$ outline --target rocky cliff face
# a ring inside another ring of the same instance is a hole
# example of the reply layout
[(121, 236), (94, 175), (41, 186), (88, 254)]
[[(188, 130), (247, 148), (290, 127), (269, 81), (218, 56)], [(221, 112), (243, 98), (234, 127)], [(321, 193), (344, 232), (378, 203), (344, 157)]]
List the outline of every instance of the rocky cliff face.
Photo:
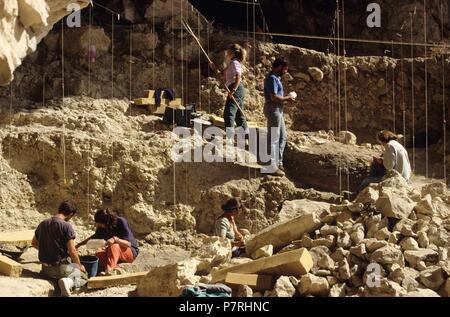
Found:
[(89, 4), (89, 0), (79, 0), (75, 1), (69, 0), (9, 0), (0, 2), (0, 86), (8, 84), (13, 78), (13, 72), (21, 63), (24, 58), (31, 53), (36, 50), (38, 44), (48, 33), (52, 28), (54, 24), (70, 13), (67, 9), (68, 4), (77, 4), (80, 8), (84, 8)]

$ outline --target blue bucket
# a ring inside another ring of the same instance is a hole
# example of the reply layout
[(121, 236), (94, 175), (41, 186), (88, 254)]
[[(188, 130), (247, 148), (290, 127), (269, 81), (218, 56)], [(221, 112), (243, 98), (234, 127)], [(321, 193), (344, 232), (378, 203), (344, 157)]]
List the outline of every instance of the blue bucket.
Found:
[(99, 260), (97, 256), (81, 256), (80, 259), (81, 264), (85, 267), (87, 273), (89, 278), (94, 277), (97, 275), (98, 271), (98, 266)]

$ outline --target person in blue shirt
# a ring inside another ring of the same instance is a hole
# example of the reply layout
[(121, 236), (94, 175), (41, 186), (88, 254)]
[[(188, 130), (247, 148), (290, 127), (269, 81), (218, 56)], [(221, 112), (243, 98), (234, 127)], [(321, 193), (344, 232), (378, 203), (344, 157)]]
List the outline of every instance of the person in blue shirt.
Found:
[(287, 141), (287, 136), (284, 115), (284, 105), (288, 102), (295, 101), (295, 96), (285, 96), (281, 78), (288, 70), (288, 63), (282, 58), (277, 58), (273, 63), (272, 70), (267, 76), (264, 83), (264, 94), (265, 98), (264, 113), (267, 119), (268, 136), (268, 144), (271, 155), (270, 174), (281, 177), (285, 176), (283, 165), (283, 154)]

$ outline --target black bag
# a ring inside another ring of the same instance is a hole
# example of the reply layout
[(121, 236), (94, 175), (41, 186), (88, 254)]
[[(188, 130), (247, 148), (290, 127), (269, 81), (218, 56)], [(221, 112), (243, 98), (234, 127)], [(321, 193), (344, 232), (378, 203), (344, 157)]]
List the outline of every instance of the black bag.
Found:
[(191, 127), (191, 123), (192, 115), (195, 111), (195, 105), (189, 105), (182, 109), (176, 109), (169, 107), (166, 108), (165, 113), (163, 119), (164, 123), (169, 124), (174, 124), (174, 123), (178, 126), (187, 127)]

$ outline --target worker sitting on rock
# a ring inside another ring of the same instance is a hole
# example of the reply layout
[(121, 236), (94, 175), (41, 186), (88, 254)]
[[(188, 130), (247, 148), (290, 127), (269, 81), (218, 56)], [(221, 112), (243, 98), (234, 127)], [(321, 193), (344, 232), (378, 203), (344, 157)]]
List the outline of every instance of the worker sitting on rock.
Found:
[(106, 247), (95, 254), (99, 259), (99, 265), (101, 270), (107, 275), (112, 275), (123, 272), (118, 267), (118, 262), (133, 263), (139, 252), (137, 242), (126, 219), (122, 217), (118, 217), (117, 214), (108, 210), (100, 209), (95, 213), (94, 218), (96, 228), (96, 232), (92, 236), (78, 244), (77, 248), (85, 244), (92, 239), (102, 239), (106, 240)]
[(240, 211), (243, 207), (239, 199), (240, 198), (232, 198), (227, 201), (222, 207), (224, 213), (216, 220), (215, 225), (215, 235), (221, 237), (230, 239), (233, 248), (232, 251), (232, 256), (237, 257), (242, 256), (245, 252), (245, 242), (243, 234), (238, 230), (235, 220), (238, 216)]
[(270, 174), (281, 177), (285, 176), (283, 164), (283, 155), (287, 140), (287, 135), (284, 116), (284, 103), (295, 101), (296, 97), (296, 93), (291, 93), (285, 97), (281, 77), (288, 72), (288, 64), (283, 58), (277, 58), (273, 63), (272, 70), (267, 76), (264, 83), (264, 94), (265, 98), (264, 113), (267, 119), (268, 139), (268, 147), (271, 154)]
[(398, 136), (391, 131), (383, 130), (377, 134), (377, 142), (382, 145), (383, 145), (385, 150), (382, 158), (374, 157), (370, 170), (370, 176), (363, 180), (358, 189), (358, 193), (363, 190), (372, 183), (380, 183), (385, 175), (386, 176), (387, 172), (391, 170), (397, 170), (408, 182), (411, 176), (411, 167), (407, 151), (398, 141)]
[(42, 264), (42, 273), (48, 277), (54, 279), (58, 279), (58, 284), (60, 288), (62, 296), (66, 297), (71, 295), (72, 288), (80, 288), (86, 284), (88, 277), (85, 268), (80, 262), (74, 242), (76, 235), (69, 221), (75, 214), (77, 210), (73, 203), (66, 201), (59, 206), (58, 213), (52, 217), (41, 222), (38, 226), (33, 237), (32, 244), (38, 251), (39, 260)]

